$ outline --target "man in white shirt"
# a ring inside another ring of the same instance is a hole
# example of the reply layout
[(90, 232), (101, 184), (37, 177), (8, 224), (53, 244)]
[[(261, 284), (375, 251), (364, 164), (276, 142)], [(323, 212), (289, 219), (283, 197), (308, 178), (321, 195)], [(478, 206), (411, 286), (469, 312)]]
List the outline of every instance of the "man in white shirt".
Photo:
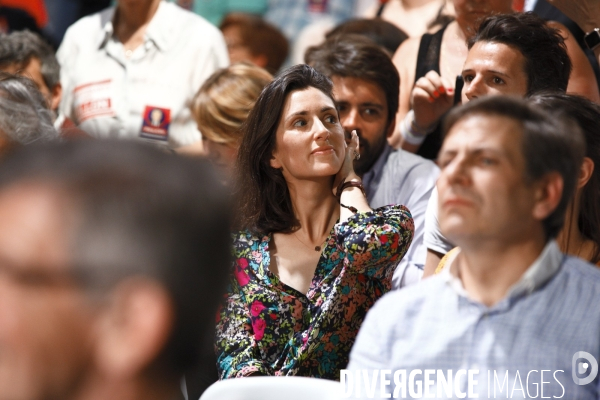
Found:
[(140, 138), (174, 148), (195, 144), (201, 139), (189, 107), (194, 94), (212, 72), (228, 64), (227, 50), (222, 36), (218, 29), (197, 15), (160, 0), (119, 0), (115, 7), (82, 19), (70, 27), (57, 54), (60, 63), (63, 94), (60, 111), (93, 137)]

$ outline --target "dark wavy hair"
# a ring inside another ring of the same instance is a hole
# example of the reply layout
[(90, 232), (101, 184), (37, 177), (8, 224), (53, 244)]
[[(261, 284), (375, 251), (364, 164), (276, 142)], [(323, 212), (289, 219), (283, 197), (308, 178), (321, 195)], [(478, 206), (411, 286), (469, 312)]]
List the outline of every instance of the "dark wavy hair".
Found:
[(287, 96), (294, 91), (314, 87), (330, 97), (334, 104), (331, 80), (308, 65), (301, 64), (286, 69), (264, 88), (255, 105), (242, 128), (243, 137), (237, 157), (235, 190), (237, 203), (236, 228), (249, 230), (255, 233), (291, 232), (298, 228), (299, 224), (294, 213), (286, 181), (281, 171), (270, 166), (270, 162), (276, 142), (276, 133)]
[(489, 17), (482, 22), (475, 35), (468, 42), (469, 50), (476, 42), (492, 42), (504, 44), (518, 50), (525, 58), (525, 72), (527, 76), (527, 96), (543, 91), (555, 91), (566, 92), (572, 66), (563, 38), (558, 30), (548, 26), (545, 20), (530, 12), (528, 13), (520, 13), (497, 15)]
[(587, 183), (582, 189), (579, 214), (577, 218), (578, 228), (586, 239), (592, 240), (595, 244), (594, 254), (590, 261), (596, 265), (600, 260), (600, 105), (580, 96), (557, 93), (545, 93), (531, 97), (532, 102), (541, 106), (551, 113), (563, 113), (570, 117), (578, 123), (583, 133), (586, 144), (586, 154), (594, 163), (594, 169), (592, 175)]

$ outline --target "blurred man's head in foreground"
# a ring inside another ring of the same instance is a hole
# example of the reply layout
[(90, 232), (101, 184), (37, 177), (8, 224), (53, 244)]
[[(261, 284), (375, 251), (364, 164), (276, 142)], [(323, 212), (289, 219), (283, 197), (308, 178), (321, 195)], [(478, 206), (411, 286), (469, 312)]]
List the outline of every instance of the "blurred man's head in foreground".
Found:
[(228, 201), (207, 161), (177, 157), (140, 144), (125, 142), (78, 141), (74, 142), (23, 147), (10, 153), (0, 164), (0, 347), (0, 399), (175, 398), (182, 373), (199, 361), (202, 344), (212, 336), (215, 312), (228, 266), (229, 242)]

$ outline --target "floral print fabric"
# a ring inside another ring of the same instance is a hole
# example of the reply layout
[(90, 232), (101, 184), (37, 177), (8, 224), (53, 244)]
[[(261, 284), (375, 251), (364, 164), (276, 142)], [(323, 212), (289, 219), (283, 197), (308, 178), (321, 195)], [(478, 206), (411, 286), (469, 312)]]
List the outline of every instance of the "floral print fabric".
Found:
[(278, 277), (269, 270), (270, 255), (269, 246), (271, 235), (257, 236), (243, 230), (234, 237), (233, 251), (234, 255), (233, 277), (228, 290), (226, 302), (217, 317), (216, 351), (220, 378), (242, 377), (255, 373), (263, 375), (296, 375), (335, 379), (339, 379), (339, 370), (347, 366), (350, 351), (367, 311), (379, 297), (391, 289), (391, 281), (394, 270), (411, 243), (414, 227), (410, 212), (403, 206), (386, 206), (367, 212), (357, 213), (343, 223), (335, 223), (323, 249), (308, 292), (303, 294), (279, 281)]

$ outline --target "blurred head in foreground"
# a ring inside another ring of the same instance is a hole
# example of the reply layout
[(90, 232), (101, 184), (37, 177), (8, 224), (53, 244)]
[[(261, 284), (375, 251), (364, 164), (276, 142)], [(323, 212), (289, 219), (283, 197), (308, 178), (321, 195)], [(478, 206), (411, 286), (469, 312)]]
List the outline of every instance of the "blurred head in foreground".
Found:
[(177, 157), (143, 145), (120, 141), (80, 141), (58, 144), (34, 145), (17, 149), (6, 156), (0, 165), (0, 348), (0, 399), (54, 399), (129, 398), (161, 399), (176, 398), (182, 373), (198, 362), (202, 343), (212, 336), (215, 312), (229, 261), (228, 202), (207, 161)]

